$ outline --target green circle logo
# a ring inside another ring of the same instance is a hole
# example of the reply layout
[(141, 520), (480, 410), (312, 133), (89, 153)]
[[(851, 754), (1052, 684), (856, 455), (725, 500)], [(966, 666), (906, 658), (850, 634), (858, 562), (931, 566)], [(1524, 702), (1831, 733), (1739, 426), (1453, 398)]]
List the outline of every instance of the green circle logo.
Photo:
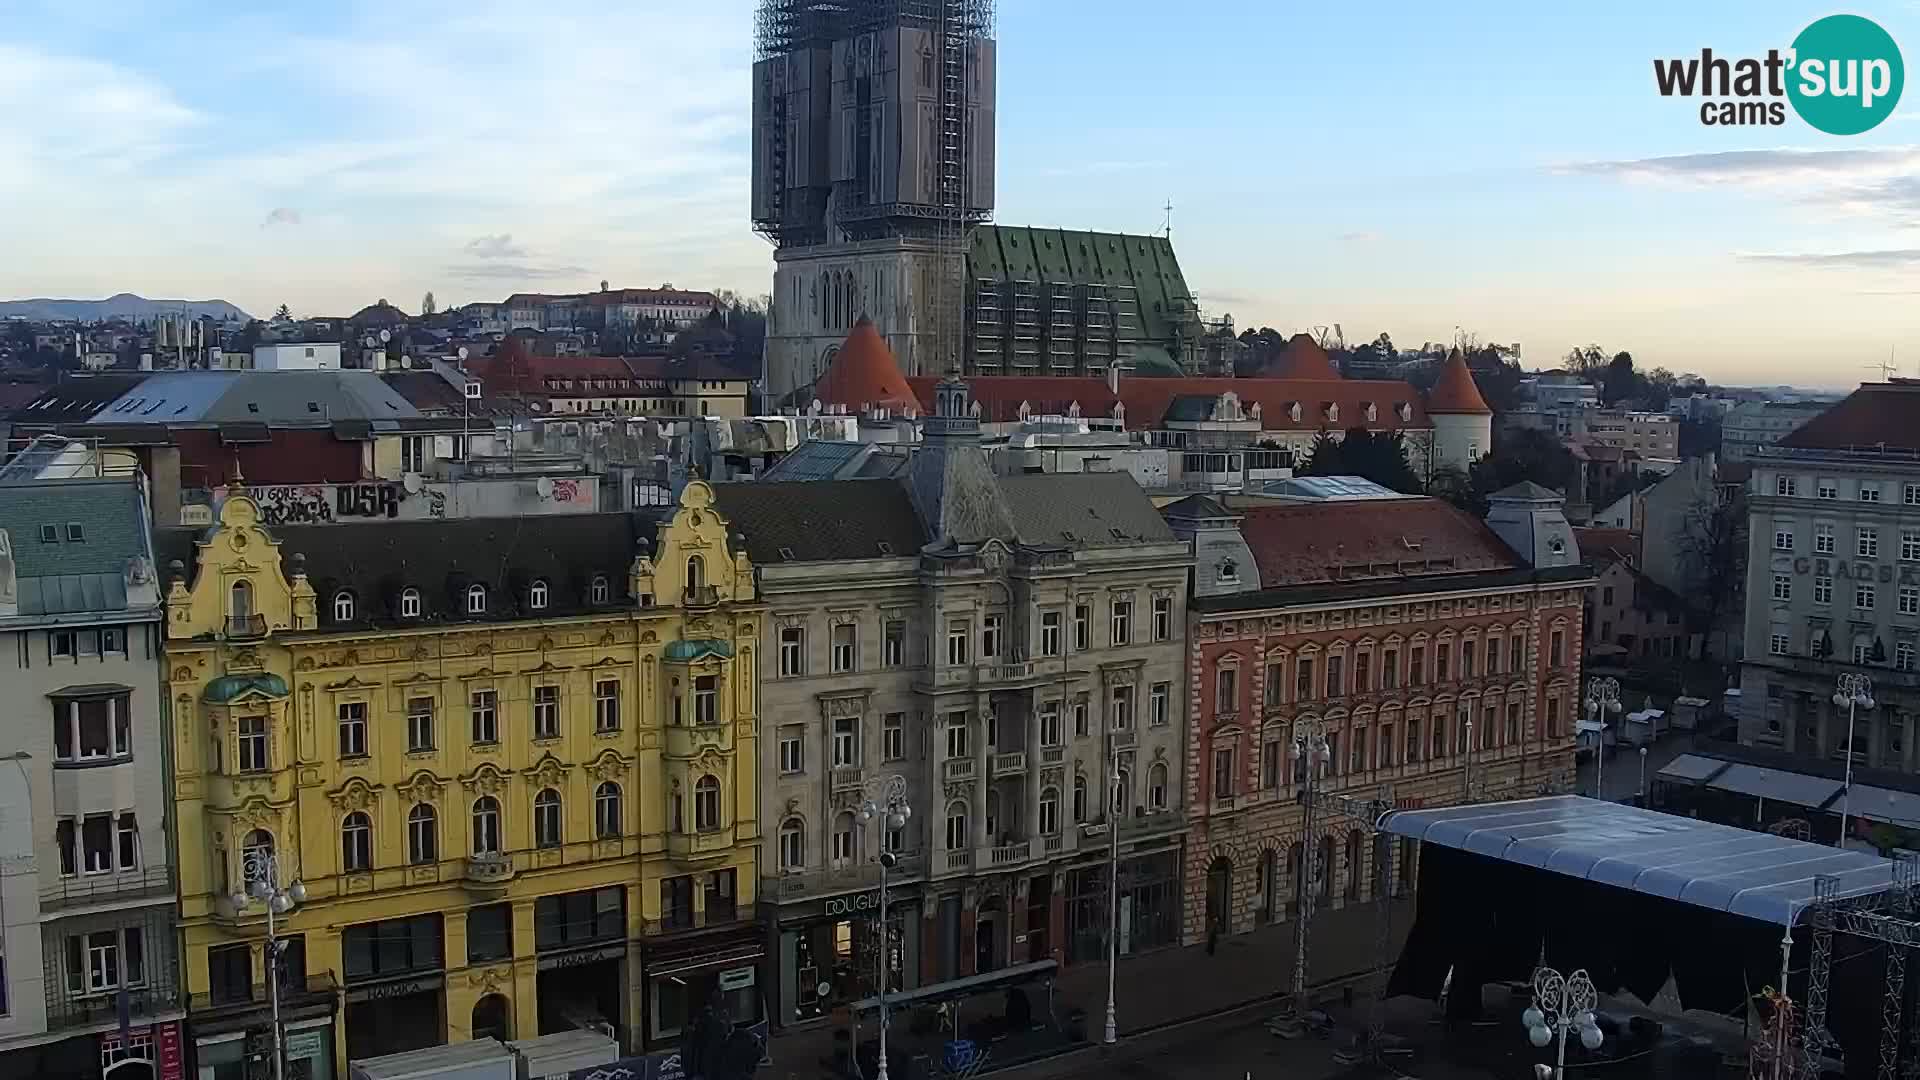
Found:
[(1800, 33), (1793, 42), (1793, 68), (1786, 88), (1793, 108), (1806, 123), (1823, 132), (1835, 135), (1855, 135), (1871, 130), (1890, 115), (1900, 98), (1904, 82), (1904, 70), (1900, 52), (1892, 37), (1874, 21), (1855, 15), (1833, 15), (1819, 19)]

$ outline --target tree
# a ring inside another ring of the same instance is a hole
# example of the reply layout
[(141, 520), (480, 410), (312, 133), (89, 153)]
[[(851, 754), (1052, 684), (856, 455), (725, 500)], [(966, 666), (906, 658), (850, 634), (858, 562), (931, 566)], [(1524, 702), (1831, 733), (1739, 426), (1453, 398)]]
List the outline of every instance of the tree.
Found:
[(1640, 387), (1639, 381), (1634, 369), (1633, 360), (1630, 353), (1623, 350), (1614, 356), (1606, 367), (1602, 383), (1602, 403), (1610, 406), (1637, 397)]
[(1565, 368), (1568, 372), (1582, 376), (1590, 382), (1597, 381), (1601, 373), (1608, 363), (1608, 357), (1604, 350), (1596, 344), (1591, 344), (1584, 347), (1577, 346), (1570, 350), (1563, 362)]
[(1498, 491), (1524, 481), (1529, 481), (1560, 492), (1570, 490), (1577, 465), (1570, 451), (1547, 431), (1530, 428), (1511, 428), (1497, 434), (1493, 453), (1472, 464), (1463, 484), (1455, 483), (1445, 490), (1436, 485), (1436, 493), (1478, 517), (1484, 517), (1488, 509), (1488, 497)]
[(1336, 441), (1330, 433), (1322, 432), (1317, 436), (1307, 466), (1297, 471), (1300, 475), (1321, 476), (1337, 475), (1358, 476), (1395, 491), (1406, 494), (1418, 494), (1424, 492), (1424, 486), (1408, 464), (1404, 439), (1400, 432), (1374, 432), (1356, 426), (1347, 432), (1343, 440)]
[(1745, 610), (1742, 598), (1745, 574), (1747, 507), (1743, 488), (1735, 486), (1720, 486), (1703, 493), (1672, 526), (1676, 549), (1691, 585), (1692, 605), (1697, 617), (1696, 629), (1709, 636), (1715, 632), (1723, 615)]
[(433, 291), (430, 290), (425, 293), (421, 303), (421, 313), (423, 317), (431, 317), (437, 313), (437, 307)]
[(279, 322), (289, 321), (293, 318), (288, 304), (282, 303), (276, 309), (274, 313), (273, 320)]

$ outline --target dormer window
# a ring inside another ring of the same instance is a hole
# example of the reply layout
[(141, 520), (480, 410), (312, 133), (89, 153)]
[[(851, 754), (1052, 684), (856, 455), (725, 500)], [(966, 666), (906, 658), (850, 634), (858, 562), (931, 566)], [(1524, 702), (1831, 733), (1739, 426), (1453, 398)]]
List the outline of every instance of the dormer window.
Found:
[(401, 592), (399, 600), (399, 611), (401, 616), (407, 618), (418, 618), (421, 613), (421, 595), (418, 589), (409, 587)]
[(1289, 404), (1288, 411), (1288, 415), (1291, 422), (1297, 423), (1301, 421), (1303, 413), (1300, 401), (1294, 401)]
[(1233, 583), (1238, 581), (1237, 562), (1231, 559), (1225, 559), (1219, 565), (1217, 571), (1217, 580), (1221, 583)]
[(1365, 420), (1370, 423), (1377, 421), (1377, 406), (1371, 402), (1365, 403)]
[(543, 580), (535, 580), (529, 590), (529, 607), (533, 610), (544, 610), (548, 606), (549, 594), (547, 583)]
[(590, 594), (591, 602), (595, 604), (603, 604), (608, 602), (610, 597), (610, 586), (607, 578), (603, 576), (597, 576), (592, 579), (590, 586)]
[(487, 590), (483, 585), (475, 584), (469, 587), (466, 593), (466, 610), (469, 615), (481, 615), (487, 612)]
[(1327, 421), (1335, 423), (1339, 422), (1339, 407), (1337, 403), (1330, 402), (1325, 405), (1325, 414)]
[(350, 622), (354, 617), (355, 605), (353, 596), (349, 591), (343, 590), (336, 593), (333, 599), (333, 617), (335, 622)]

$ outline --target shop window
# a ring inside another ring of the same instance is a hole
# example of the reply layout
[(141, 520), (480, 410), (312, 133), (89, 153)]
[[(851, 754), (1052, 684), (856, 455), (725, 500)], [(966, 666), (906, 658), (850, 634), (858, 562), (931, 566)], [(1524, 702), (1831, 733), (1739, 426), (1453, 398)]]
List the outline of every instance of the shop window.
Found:
[(468, 913), (467, 930), (467, 956), (469, 964), (509, 959), (513, 956), (511, 904), (501, 903), (471, 908)]

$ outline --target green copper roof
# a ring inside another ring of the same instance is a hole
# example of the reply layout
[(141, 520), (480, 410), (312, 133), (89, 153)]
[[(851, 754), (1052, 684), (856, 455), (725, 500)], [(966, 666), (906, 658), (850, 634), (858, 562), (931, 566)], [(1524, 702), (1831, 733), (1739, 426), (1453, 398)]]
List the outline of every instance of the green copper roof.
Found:
[(734, 653), (731, 643), (721, 639), (681, 639), (668, 643), (664, 654), (667, 661), (684, 663), (695, 661), (710, 655), (725, 659), (731, 658)]
[(211, 681), (203, 692), (203, 701), (208, 704), (217, 705), (229, 704), (255, 694), (274, 699), (283, 699), (289, 695), (287, 684), (280, 676), (271, 673), (222, 675)]
[(1162, 236), (1088, 232), (1062, 229), (990, 224), (974, 228), (969, 255), (969, 278), (982, 279), (1129, 286), (1136, 288), (1142, 339), (1164, 343), (1176, 338), (1191, 340), (1201, 333), (1196, 308), (1168, 238)]

